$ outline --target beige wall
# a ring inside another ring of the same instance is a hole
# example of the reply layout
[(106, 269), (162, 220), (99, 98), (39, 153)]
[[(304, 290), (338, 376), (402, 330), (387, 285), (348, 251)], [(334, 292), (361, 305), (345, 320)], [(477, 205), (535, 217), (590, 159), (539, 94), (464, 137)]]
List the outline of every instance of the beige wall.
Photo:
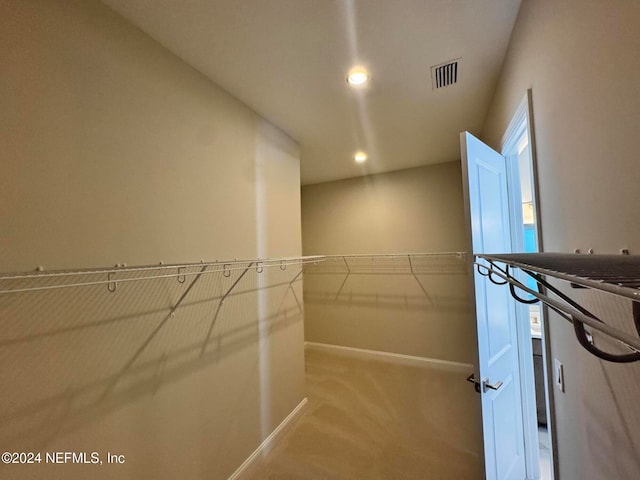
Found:
[(332, 254), (465, 251), (465, 232), (462, 199), (462, 183), (459, 162), (450, 162), (436, 165), (313, 185), (302, 186), (303, 248), (305, 255), (322, 254)]
[[(640, 196), (636, 139), (640, 122), (640, 98), (638, 94), (640, 38), (637, 33), (640, 20), (639, 2), (524, 0), (515, 28), (499, 85), (486, 122), (483, 138), (497, 149), (504, 130), (527, 88), (532, 88), (544, 248), (548, 251), (571, 252), (575, 248), (593, 248), (596, 253), (617, 253), (619, 248), (626, 247), (636, 254), (640, 253), (640, 225), (637, 212)], [(640, 365), (618, 365), (599, 361), (579, 347), (568, 324), (553, 316), (550, 320), (551, 356), (561, 360), (565, 365), (566, 394), (555, 393), (560, 475), (563, 480), (616, 478), (622, 480), (637, 478), (640, 467), (640, 416), (638, 412)], [(630, 304), (600, 307), (603, 317), (613, 322), (630, 319)], [(603, 301), (586, 296), (581, 298), (592, 308)], [(572, 295), (584, 295), (573, 290)]]
[[(0, 272), (101, 266), (193, 262), (216, 259), (292, 256), (301, 254), (298, 146), (293, 141), (97, 1), (0, 1), (0, 113)], [(296, 269), (249, 270), (221, 308), (220, 297), (239, 276), (203, 275), (189, 292), (173, 318), (168, 314), (196, 275), (183, 285), (172, 279), (120, 284), (114, 294), (102, 286), (0, 296), (0, 451), (93, 451), (125, 454), (126, 464), (97, 467), (77, 465), (0, 466), (0, 477), (11, 478), (226, 479), (304, 397), (303, 334), (302, 312), (288, 284)], [(301, 297), (300, 281), (293, 286)]]
[[(461, 172), (459, 161), (353, 179), (306, 186), (302, 187), (302, 215), (303, 249), (304, 255), (323, 254), (360, 254), (465, 251), (465, 232), (462, 201)], [(335, 344), (468, 363), (475, 362), (475, 332), (470, 317), (466, 277), (464, 273), (447, 275), (423, 274), (417, 276), (425, 291), (412, 275), (350, 275), (340, 292), (345, 275), (305, 275), (305, 337), (307, 341)]]

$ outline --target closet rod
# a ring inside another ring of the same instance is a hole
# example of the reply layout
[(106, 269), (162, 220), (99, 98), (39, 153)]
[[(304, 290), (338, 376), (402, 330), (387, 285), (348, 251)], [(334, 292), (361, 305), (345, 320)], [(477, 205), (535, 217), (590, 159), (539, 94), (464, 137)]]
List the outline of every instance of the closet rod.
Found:
[[(110, 291), (116, 291), (110, 286), (119, 283), (159, 279), (164, 278), (177, 278), (180, 283), (184, 283), (187, 276), (196, 276), (222, 272), (226, 276), (230, 276), (231, 272), (255, 267), (257, 272), (261, 273), (263, 268), (278, 267), (284, 270), (291, 265), (300, 266), (308, 264), (316, 264), (325, 260), (323, 256), (303, 256), (299, 257), (265, 258), (238, 260), (239, 259), (208, 262), (191, 263), (164, 265), (150, 265), (142, 266), (70, 270), (46, 272), (0, 275), (0, 282), (12, 280), (40, 280), (64, 277), (73, 277), (81, 275), (107, 275), (107, 279), (63, 284), (4, 289), (0, 289), (0, 294), (18, 293), (97, 285), (107, 285)], [(117, 278), (116, 275), (137, 272), (152, 272), (154, 271), (164, 272), (158, 275), (126, 278)], [(204, 271), (187, 272), (186, 269), (197, 267), (218, 267)], [(170, 270), (177, 270), (173, 273), (163, 273)]]

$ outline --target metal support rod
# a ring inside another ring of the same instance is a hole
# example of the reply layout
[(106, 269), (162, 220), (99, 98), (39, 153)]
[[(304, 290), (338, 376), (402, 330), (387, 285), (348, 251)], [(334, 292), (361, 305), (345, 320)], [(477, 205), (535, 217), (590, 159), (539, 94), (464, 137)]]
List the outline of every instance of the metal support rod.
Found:
[(419, 279), (415, 273), (412, 274), (414, 278), (423, 292), (425, 296), (432, 304), (434, 303), (432, 299), (426, 290), (422, 283)]
[[(640, 352), (640, 339), (592, 318), (572, 307), (564, 304), (548, 296), (535, 291), (523, 284), (512, 278), (507, 277), (498, 271), (494, 271), (495, 275), (510, 283), (515, 282), (515, 286), (537, 298), (549, 306), (556, 308), (568, 315), (574, 320), (580, 322), (606, 334), (621, 342), (636, 352)], [(479, 262), (474, 262), (477, 266)]]
[(426, 297), (432, 304), (434, 303), (424, 286), (417, 276), (414, 270), (413, 264), (411, 259), (411, 255), (409, 253), (408, 257), (411, 273)]
[(296, 275), (289, 283), (289, 287), (288, 287), (291, 291), (293, 295), (299, 310), (302, 311), (302, 307), (294, 288), (293, 289), (293, 284), (297, 279), (303, 272), (302, 268)]
[[(630, 346), (618, 339), (616, 340), (635, 352), (631, 354), (612, 354), (598, 349), (587, 337), (587, 333), (582, 322), (576, 321), (572, 318), (575, 334), (581, 346), (591, 353), (600, 358), (611, 362), (624, 363), (634, 362), (640, 360), (640, 351)], [(551, 291), (568, 304), (575, 308), (581, 313), (599, 322), (603, 322), (593, 314), (542, 278), (540, 274), (535, 273), (525, 270), (523, 270), (545, 288)], [(640, 334), (640, 328), (637, 328), (638, 333)], [(510, 288), (514, 289), (511, 283)]]
[(175, 313), (175, 312), (182, 302), (186, 297), (205, 272), (209, 266), (203, 266), (198, 274), (183, 293), (179, 299), (171, 310), (171, 314)]
[(209, 342), (210, 337), (214, 327), (217, 321), (218, 316), (222, 306), (222, 301), (220, 301), (217, 306), (216, 310), (210, 325), (206, 336), (201, 348), (200, 356), (203, 356), (205, 354), (206, 348)]
[(346, 259), (346, 257), (342, 257), (342, 258), (344, 262), (346, 267), (349, 274), (351, 273), (351, 270)]
[(300, 276), (303, 272), (302, 268), (294, 277), (289, 283), (289, 289), (291, 289), (299, 309), (299, 310), (303, 310), (302, 309), (300, 302), (294, 289), (293, 288), (293, 284)]
[(261, 262), (250, 262), (244, 270), (235, 281), (223, 296), (221, 297), (210, 325), (206, 336), (201, 348), (201, 352), (200, 355), (203, 356), (205, 352), (214, 327), (217, 321), (218, 316), (226, 298), (237, 285), (246, 273), (250, 270), (254, 263), (256, 264), (256, 272), (261, 274), (262, 270), (258, 271), (258, 266)]
[(345, 276), (340, 287), (335, 296), (334, 300), (337, 300), (342, 292), (343, 289), (348, 279), (351, 274), (349, 271)]
[(302, 268), (294, 277), (289, 283), (290, 287), (292, 285), (303, 272)]
[[(466, 253), (460, 252), (448, 252), (446, 253), (413, 253), (391, 254), (343, 255), (329, 255), (324, 257), (333, 261), (327, 267), (316, 270), (310, 269), (309, 274), (344, 274), (339, 268), (338, 263), (343, 263), (346, 272), (352, 275), (390, 275), (427, 274), (466, 274), (465, 263)], [(407, 263), (395, 261), (400, 259), (407, 260)]]
[(640, 257), (636, 257), (620, 255), (588, 255), (545, 253), (530, 253), (528, 254), (480, 254), (476, 256), (487, 261), (498, 261), (516, 267), (570, 282), (573, 284), (595, 289), (640, 302)]
[(251, 262), (244, 270), (239, 276), (228, 290), (223, 296), (220, 301), (220, 305), (222, 305), (227, 297), (247, 272), (253, 265), (256, 262)]
[(156, 327), (134, 354), (125, 364), (117, 375), (107, 386), (102, 394), (101, 398), (105, 398), (116, 385), (122, 376), (127, 372), (166, 323), (169, 319), (174, 317), (176, 311), (192, 289), (206, 271), (208, 266), (204, 265), (197, 276), (192, 281), (166, 316)]

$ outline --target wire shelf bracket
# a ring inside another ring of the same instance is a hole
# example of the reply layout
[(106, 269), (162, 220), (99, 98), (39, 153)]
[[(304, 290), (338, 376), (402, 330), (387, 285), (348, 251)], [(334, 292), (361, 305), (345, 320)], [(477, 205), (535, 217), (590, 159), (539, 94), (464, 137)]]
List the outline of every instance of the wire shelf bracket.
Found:
[[(324, 256), (303, 256), (282, 258), (263, 258), (244, 260), (231, 260), (167, 265), (163, 264), (127, 267), (123, 264), (112, 268), (104, 268), (65, 270), (47, 272), (40, 266), (35, 272), (0, 274), (0, 296), (16, 295), (64, 289), (79, 288), (99, 285), (106, 286), (109, 293), (117, 296), (123, 283), (175, 278), (177, 282), (187, 285), (179, 298), (132, 356), (123, 365), (101, 394), (101, 398), (106, 398), (115, 388), (123, 377), (132, 367), (162, 329), (176, 314), (193, 289), (205, 275), (218, 274), (229, 280), (235, 270), (241, 272), (220, 298), (201, 352), (203, 354), (219, 314), (227, 298), (251, 269), (255, 269), (257, 274), (262, 274), (266, 268), (278, 267), (283, 271), (293, 264), (301, 268), (287, 286), (295, 293), (292, 286), (302, 273), (305, 265), (312, 264), (316, 265), (324, 261)], [(296, 296), (296, 301), (301, 309), (299, 301)]]
[[(587, 255), (552, 253), (530, 253), (528, 254), (476, 254), (474, 262), (478, 273), (497, 285), (509, 285), (511, 295), (518, 302), (529, 304), (540, 301), (573, 325), (576, 337), (581, 346), (597, 357), (614, 363), (627, 363), (640, 361), (640, 256), (622, 255)], [(609, 293), (632, 301), (632, 317), (637, 336), (633, 335), (607, 324), (572, 298), (550, 283), (551, 278), (568, 281), (573, 288), (585, 288)], [(591, 340), (585, 326), (595, 329), (607, 335), (626, 347), (631, 353), (623, 354), (606, 352), (595, 346)], [(509, 270), (518, 268), (536, 281), (538, 289), (534, 290), (517, 279)], [(516, 293), (516, 289), (525, 292), (535, 298), (531, 299), (524, 299)]]
[(404, 253), (370, 254), (328, 255), (324, 256), (324, 263), (317, 265), (309, 265), (305, 267), (305, 273), (314, 274), (338, 274), (345, 275), (333, 300), (338, 300), (344, 289), (351, 275), (412, 275), (426, 297), (431, 300), (425, 288), (417, 275), (434, 274), (465, 274), (467, 253), (463, 252), (435, 252), (433, 253)]

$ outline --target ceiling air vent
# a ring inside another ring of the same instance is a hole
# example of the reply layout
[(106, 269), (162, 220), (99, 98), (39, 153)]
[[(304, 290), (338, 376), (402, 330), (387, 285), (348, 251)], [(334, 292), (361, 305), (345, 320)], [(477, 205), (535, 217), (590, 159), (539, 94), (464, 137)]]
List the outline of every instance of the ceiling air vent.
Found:
[(433, 66), (431, 68), (432, 83), (433, 89), (437, 89), (449, 86), (457, 83), (458, 75), (458, 63), (460, 58), (441, 64)]

